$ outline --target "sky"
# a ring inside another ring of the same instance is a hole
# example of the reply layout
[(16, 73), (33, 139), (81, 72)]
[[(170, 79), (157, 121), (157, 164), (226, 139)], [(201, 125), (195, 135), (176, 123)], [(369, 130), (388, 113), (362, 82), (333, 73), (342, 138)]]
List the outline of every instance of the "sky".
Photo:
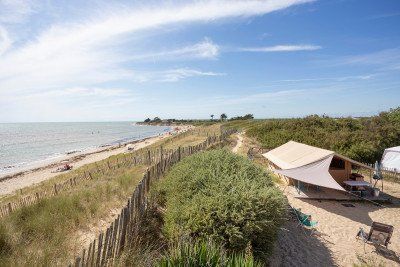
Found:
[(337, 116), (366, 116), (400, 106), (400, 0), (323, 0), (173, 1), (158, 1), (0, 0), (0, 122), (73, 121), (139, 121), (148, 117), (205, 119), (225, 113), (230, 117), (251, 113), (257, 118), (286, 117), (298, 117), (314, 114)]

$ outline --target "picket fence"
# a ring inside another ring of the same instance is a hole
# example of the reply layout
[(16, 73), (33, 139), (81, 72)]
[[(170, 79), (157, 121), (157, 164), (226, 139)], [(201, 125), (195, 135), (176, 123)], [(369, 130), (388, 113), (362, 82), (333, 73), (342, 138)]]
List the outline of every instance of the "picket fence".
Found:
[(171, 166), (178, 162), (182, 159), (197, 152), (205, 150), (211, 146), (221, 143), (228, 136), (234, 132), (234, 130), (222, 132), (219, 136), (210, 136), (203, 142), (195, 146), (181, 147), (177, 149), (160, 154), (160, 160), (149, 168), (129, 199), (127, 203), (118, 216), (105, 231), (101, 232), (97, 238), (91, 242), (89, 246), (85, 249), (82, 252), (69, 266), (81, 267), (92, 266), (112, 266), (115, 261), (121, 254), (126, 246), (132, 242), (135, 238), (135, 230), (144, 214), (147, 207), (147, 200), (146, 195), (150, 189), (150, 185), (155, 181), (161, 178), (165, 172), (169, 170)]

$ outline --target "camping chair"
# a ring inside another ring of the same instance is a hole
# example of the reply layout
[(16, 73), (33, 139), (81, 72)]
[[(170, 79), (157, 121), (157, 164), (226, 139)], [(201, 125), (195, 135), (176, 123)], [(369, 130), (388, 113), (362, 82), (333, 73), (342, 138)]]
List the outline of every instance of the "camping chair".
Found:
[(302, 213), (300, 209), (298, 209), (291, 207), (294, 214), (298, 221), (298, 225), (296, 226), (302, 226), (306, 228), (311, 230), (311, 236), (316, 230), (316, 228), (315, 228), (318, 223), (317, 221), (312, 221), (311, 219), (311, 215), (309, 215)]
[(365, 250), (365, 243), (370, 242), (374, 244), (375, 245), (381, 246), (385, 246), (387, 248), (390, 241), (391, 235), (392, 237), (394, 227), (393, 226), (377, 222), (373, 222), (371, 226), (371, 228), (369, 234), (367, 235), (365, 231), (361, 227), (356, 237), (358, 238), (362, 238), (364, 242), (364, 252)]

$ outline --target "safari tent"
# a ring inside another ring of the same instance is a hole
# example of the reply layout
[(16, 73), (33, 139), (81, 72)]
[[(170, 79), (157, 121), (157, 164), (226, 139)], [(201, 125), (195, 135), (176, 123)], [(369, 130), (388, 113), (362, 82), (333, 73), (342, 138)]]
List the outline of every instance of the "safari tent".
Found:
[(384, 151), (381, 162), (381, 166), (386, 169), (392, 170), (392, 169), (398, 172), (400, 172), (400, 146), (398, 146), (396, 147), (388, 148)]
[(352, 173), (354, 168), (365, 168), (371, 170), (373, 169), (368, 166), (332, 151), (292, 141), (290, 141), (262, 155), (269, 161), (269, 162), (275, 173), (279, 174), (287, 178), (292, 182), (295, 180), (309, 184), (342, 191), (346, 191), (343, 187), (345, 181), (363, 179), (361, 175)]

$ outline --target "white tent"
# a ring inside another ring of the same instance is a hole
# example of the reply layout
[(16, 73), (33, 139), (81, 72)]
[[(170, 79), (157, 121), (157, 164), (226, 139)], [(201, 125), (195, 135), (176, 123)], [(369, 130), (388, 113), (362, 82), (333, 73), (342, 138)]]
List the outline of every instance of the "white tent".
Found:
[(334, 189), (344, 191), (346, 190), (334, 179), (329, 171), (331, 162), (334, 157), (339, 158), (350, 163), (370, 169), (371, 168), (334, 152), (334, 151), (327, 150), (315, 147), (292, 141), (289, 142), (262, 155), (276, 166), (274, 172), (296, 180), (311, 184)]
[(398, 171), (400, 171), (400, 146), (396, 147), (394, 147), (385, 149), (385, 150), (382, 157), (381, 164), (383, 168), (390, 169), (395, 169)]

